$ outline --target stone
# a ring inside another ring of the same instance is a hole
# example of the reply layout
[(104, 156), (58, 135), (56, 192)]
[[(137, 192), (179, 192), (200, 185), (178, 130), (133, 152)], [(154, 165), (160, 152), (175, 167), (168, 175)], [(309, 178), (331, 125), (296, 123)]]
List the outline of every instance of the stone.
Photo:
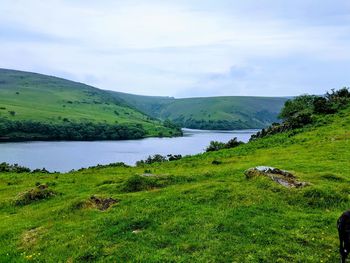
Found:
[(289, 172), (285, 170), (282, 170), (277, 168), (266, 166), (256, 166), (258, 167), (250, 168), (248, 169), (244, 172), (247, 179), (248, 179), (259, 176), (266, 176), (268, 177), (277, 183), (283, 186), (290, 188), (298, 188), (303, 187), (309, 185), (309, 183), (305, 182), (299, 182), (296, 177), (296, 176)]

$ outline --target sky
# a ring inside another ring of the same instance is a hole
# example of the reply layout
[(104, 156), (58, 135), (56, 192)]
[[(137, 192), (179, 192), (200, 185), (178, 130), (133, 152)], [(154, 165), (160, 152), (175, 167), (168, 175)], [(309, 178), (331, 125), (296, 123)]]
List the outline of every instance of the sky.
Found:
[(350, 86), (350, 0), (244, 0), (121, 0), (0, 0), (0, 67), (47, 74), (85, 83), (99, 88), (136, 94), (181, 97), (221, 96), (225, 95), (256, 96), (291, 96), (303, 94), (323, 94), (327, 90)]

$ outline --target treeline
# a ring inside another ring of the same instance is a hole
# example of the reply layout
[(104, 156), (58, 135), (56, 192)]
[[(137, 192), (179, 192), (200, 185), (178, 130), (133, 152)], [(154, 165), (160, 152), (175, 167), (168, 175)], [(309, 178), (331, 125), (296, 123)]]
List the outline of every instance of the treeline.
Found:
[[(0, 173), (6, 173), (4, 172), (13, 173), (50, 173), (49, 171), (48, 171), (44, 168), (40, 169), (36, 169), (32, 170), (31, 169), (17, 164), (12, 164), (14, 165), (5, 162), (1, 162), (3, 163), (0, 163)], [(57, 173), (56, 171), (55, 173)]]
[(174, 120), (175, 123), (180, 126), (192, 129), (216, 130), (228, 130), (243, 129), (247, 129), (253, 127), (248, 124), (242, 121), (238, 121), (216, 120), (217, 121), (210, 120), (208, 121), (206, 120), (185, 119), (187, 120)]
[(147, 159), (138, 161), (136, 162), (136, 166), (141, 166), (145, 164), (159, 163), (171, 161), (174, 161), (182, 159), (182, 155), (176, 155), (168, 154), (167, 156), (163, 156), (159, 154), (156, 154), (152, 156), (150, 154)]
[(287, 101), (278, 116), (282, 119), (282, 123), (273, 123), (270, 127), (263, 129), (259, 132), (251, 137), (251, 140), (286, 131), (302, 127), (313, 122), (317, 119), (317, 116), (337, 113), (338, 112), (348, 106), (350, 102), (350, 93), (348, 88), (343, 88), (339, 90), (332, 90), (324, 95), (326, 96), (306, 95), (302, 95)]
[(182, 115), (179, 117), (174, 119), (173, 121), (177, 126), (194, 129), (215, 130), (232, 130), (243, 129), (262, 128), (278, 120), (276, 113), (267, 111), (268, 110), (263, 110), (250, 115), (243, 112), (236, 111), (236, 113), (243, 117), (242, 119), (232, 120), (225, 120), (221, 119), (217, 120), (210, 120), (189, 118), (187, 119)]
[(141, 124), (130, 124), (126, 125), (120, 124), (93, 123), (89, 122), (84, 123), (64, 122), (60, 124), (45, 123), (36, 121), (24, 120), (11, 121), (6, 119), (0, 119), (0, 141), (10, 141), (33, 140), (80, 140), (84, 141), (91, 140), (113, 140), (136, 139), (145, 137), (146, 132)]

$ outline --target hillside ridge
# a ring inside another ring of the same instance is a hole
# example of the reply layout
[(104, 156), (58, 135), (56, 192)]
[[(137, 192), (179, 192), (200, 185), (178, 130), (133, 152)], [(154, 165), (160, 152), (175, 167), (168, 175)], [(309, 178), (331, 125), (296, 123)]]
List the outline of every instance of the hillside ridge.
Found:
[[(165, 127), (161, 121), (149, 116), (130, 106), (120, 98), (113, 97), (106, 91), (84, 84), (42, 74), (10, 70), (0, 68), (0, 124), (0, 137), (10, 140), (49, 140), (56, 139), (79, 140), (104, 139), (116, 139), (139, 138), (153, 136), (173, 136), (182, 134), (179, 130), (173, 127)], [(72, 130), (79, 130), (78, 134), (73, 133)], [(94, 130), (89, 131), (89, 127)]]
[(116, 97), (122, 99), (130, 105), (144, 112), (153, 117), (164, 120), (168, 119), (183, 127), (197, 129), (213, 129), (226, 130), (239, 129), (264, 128), (274, 122), (278, 122), (278, 113), (288, 98), (280, 97), (235, 96), (196, 97), (192, 98), (180, 98), (136, 95), (118, 92), (109, 92)]

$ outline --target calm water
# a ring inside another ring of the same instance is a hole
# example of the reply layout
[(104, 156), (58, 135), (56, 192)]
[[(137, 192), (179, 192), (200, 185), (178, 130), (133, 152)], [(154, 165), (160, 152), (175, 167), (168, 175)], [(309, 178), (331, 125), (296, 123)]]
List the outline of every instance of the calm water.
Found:
[(247, 142), (252, 134), (256, 133), (258, 130), (218, 131), (211, 131), (184, 129), (184, 137), (170, 138), (149, 138), (137, 140), (115, 141), (72, 142), (63, 141), (57, 142), (34, 142), (0, 143), (0, 162), (17, 163), (32, 169), (44, 167), (50, 171), (56, 171), (65, 172), (74, 169), (102, 164), (107, 164), (115, 162), (123, 162), (130, 165), (134, 165), (136, 161), (147, 158), (149, 155), (160, 154), (164, 155), (169, 154), (179, 154), (184, 155), (202, 153), (212, 140), (226, 142), (235, 136), (242, 141)]

